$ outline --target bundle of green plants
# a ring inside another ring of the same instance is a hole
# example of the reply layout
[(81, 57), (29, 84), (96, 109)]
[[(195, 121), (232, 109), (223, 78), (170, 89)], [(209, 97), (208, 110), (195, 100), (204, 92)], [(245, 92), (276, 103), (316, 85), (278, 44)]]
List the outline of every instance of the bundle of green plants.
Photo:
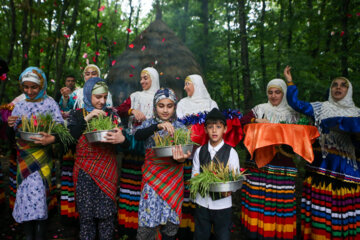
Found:
[(86, 132), (90, 132), (107, 130), (111, 130), (117, 127), (119, 122), (118, 118), (114, 116), (114, 120), (112, 120), (112, 116), (106, 116), (100, 115), (97, 117), (93, 118), (88, 122), (87, 123), (87, 128)]
[[(304, 116), (302, 117), (295, 123), (293, 124), (302, 125), (310, 125), (310, 122), (308, 118)], [(287, 123), (286, 121), (280, 121), (280, 123), (284, 124), (288, 124)]]
[(76, 140), (72, 137), (67, 128), (63, 125), (54, 121), (51, 114), (47, 113), (48, 114), (41, 114), (33, 115), (32, 114), (30, 118), (25, 117), (27, 116), (22, 116), (21, 130), (24, 132), (36, 133), (40, 132), (44, 132), (50, 134), (56, 134), (60, 137), (59, 138), (63, 144), (66, 151), (69, 145), (76, 142)]
[(211, 183), (225, 183), (231, 181), (236, 181), (242, 179), (245, 171), (241, 172), (233, 169), (229, 169), (229, 165), (225, 166), (216, 159), (218, 161), (216, 162), (213, 161), (209, 164), (201, 167), (202, 172), (196, 175), (190, 179), (190, 195), (192, 199), (195, 199), (198, 192), (203, 198), (209, 193)]
[(175, 130), (173, 136), (169, 135), (161, 136), (159, 133), (155, 133), (153, 137), (155, 144), (156, 147), (162, 147), (180, 145), (195, 144), (195, 143), (191, 141), (191, 131), (187, 129), (182, 129), (180, 128)]

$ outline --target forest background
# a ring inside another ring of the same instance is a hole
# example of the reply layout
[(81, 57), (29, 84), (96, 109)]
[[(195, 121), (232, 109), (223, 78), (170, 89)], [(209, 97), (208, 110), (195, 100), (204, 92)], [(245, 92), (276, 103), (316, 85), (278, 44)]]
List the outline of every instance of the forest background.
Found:
[[(0, 56), (8, 62), (10, 70), (6, 80), (1, 80), (0, 91), (0, 103), (7, 103), (20, 93), (18, 77), (27, 66), (37, 66), (43, 69), (48, 78), (48, 92), (52, 97), (64, 84), (64, 77), (69, 74), (77, 75), (78, 84), (82, 85), (81, 74), (87, 60), (98, 65), (105, 74), (116, 62), (116, 58), (129, 46), (132, 40), (154, 20), (157, 12), (161, 11), (163, 20), (176, 34), (194, 54), (196, 59), (201, 66), (209, 92), (221, 108), (235, 108), (244, 111), (266, 100), (265, 90), (267, 82), (274, 78), (283, 78), (283, 68), (287, 65), (292, 66), (293, 79), (300, 89), (300, 98), (307, 101), (326, 101), (326, 96), (331, 80), (337, 76), (346, 76), (354, 85), (354, 101), (359, 106), (360, 80), (360, 0), (270, 0), (235, 0), (155, 0), (151, 9), (143, 9), (146, 1), (84, 0), (1, 0), (0, 17)], [(141, 15), (146, 10), (149, 14)]]

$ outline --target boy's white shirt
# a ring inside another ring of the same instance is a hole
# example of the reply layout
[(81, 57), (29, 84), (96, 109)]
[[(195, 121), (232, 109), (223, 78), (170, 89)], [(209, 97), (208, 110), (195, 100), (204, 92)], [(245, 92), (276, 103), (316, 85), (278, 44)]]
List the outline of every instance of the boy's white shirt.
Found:
[[(206, 208), (213, 210), (217, 210), (224, 209), (232, 207), (232, 198), (231, 196), (217, 200), (212, 200), (210, 196), (208, 195), (207, 195), (203, 198), (198, 192), (195, 202), (199, 205)], [(240, 165), (238, 155), (236, 151), (232, 148), (231, 148), (228, 162), (229, 168), (238, 171), (240, 170)], [(198, 148), (194, 154), (192, 172), (192, 178), (195, 174), (200, 173), (200, 166), (199, 153), (201, 148)], [(224, 145), (224, 141), (223, 141), (216, 146), (212, 147), (209, 140), (208, 145), (208, 150), (212, 159), (213, 159), (217, 151)]]

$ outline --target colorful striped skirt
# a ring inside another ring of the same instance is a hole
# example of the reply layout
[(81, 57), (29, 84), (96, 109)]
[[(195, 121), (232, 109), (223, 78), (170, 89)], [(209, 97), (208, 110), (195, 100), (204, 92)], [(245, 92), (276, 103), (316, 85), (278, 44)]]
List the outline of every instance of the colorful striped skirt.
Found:
[(73, 180), (73, 171), (75, 160), (75, 156), (72, 151), (73, 150), (69, 150), (63, 157), (61, 164), (61, 178), (60, 201), (60, 215), (63, 216), (70, 218), (77, 218), (78, 216), (78, 212), (76, 211), (74, 194), (75, 192)]
[(253, 161), (249, 164), (247, 173), (249, 174), (243, 184), (241, 195), (241, 218), (242, 232), (246, 235), (246, 239), (296, 239), (296, 207), (295, 184), (295, 179), (297, 175), (297, 170), (291, 158), (284, 162), (285, 167), (280, 165), (281, 161), (274, 161), (259, 170)]
[(194, 215), (196, 205), (191, 201), (190, 196), (190, 191), (189, 186), (191, 177), (192, 167), (192, 159), (187, 159), (185, 163), (184, 164), (184, 188), (185, 186), (184, 195), (184, 199), (182, 207), (182, 219), (180, 223), (180, 228), (178, 232), (178, 235), (179, 239), (192, 239), (193, 237), (193, 233), (195, 228)]
[(0, 161), (0, 205), (2, 205), (5, 201), (5, 192), (4, 179), (1, 163)]
[[(136, 230), (138, 227), (138, 215), (139, 203), (141, 194), (142, 172), (142, 166), (144, 162), (144, 156), (138, 155), (133, 154), (135, 153), (126, 153), (122, 161), (121, 173), (120, 178), (120, 189), (118, 203), (118, 222), (121, 228), (127, 230), (132, 229)], [(136, 234), (135, 230), (132, 234)]]
[(302, 239), (340, 240), (355, 240), (360, 239), (360, 185), (358, 184), (346, 182), (320, 174), (309, 172), (304, 182), (301, 205), (301, 225)]
[(13, 209), (14, 207), (16, 196), (17, 185), (16, 178), (17, 171), (16, 150), (15, 148), (12, 148), (9, 157), (9, 205), (10, 209)]

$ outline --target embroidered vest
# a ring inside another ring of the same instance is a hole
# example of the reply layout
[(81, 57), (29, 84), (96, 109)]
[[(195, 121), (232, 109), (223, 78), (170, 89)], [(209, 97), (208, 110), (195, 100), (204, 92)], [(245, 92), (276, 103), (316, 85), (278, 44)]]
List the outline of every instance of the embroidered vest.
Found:
[[(217, 152), (212, 160), (208, 150), (208, 143), (201, 147), (199, 155), (200, 162), (200, 166), (203, 166), (209, 164), (213, 159), (213, 161), (217, 162), (218, 161), (226, 166), (228, 162), (229, 156), (230, 156), (231, 146), (225, 143), (224, 144)], [(202, 170), (200, 167), (200, 171), (202, 172)]]

